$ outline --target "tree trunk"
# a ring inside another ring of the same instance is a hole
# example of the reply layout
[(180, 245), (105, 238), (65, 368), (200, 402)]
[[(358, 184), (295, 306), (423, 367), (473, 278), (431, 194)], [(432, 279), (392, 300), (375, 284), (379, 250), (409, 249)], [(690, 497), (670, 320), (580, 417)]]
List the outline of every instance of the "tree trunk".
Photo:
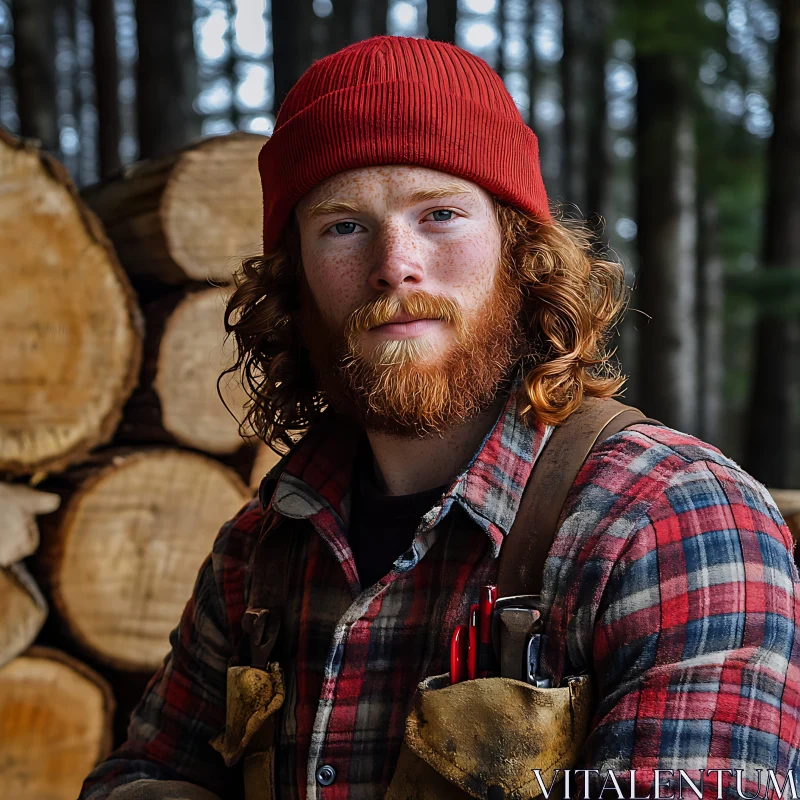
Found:
[(369, 24), (368, 36), (364, 37), (358, 36), (359, 39), (377, 35), (385, 35), (387, 31), (388, 4), (388, 0), (361, 0), (362, 6), (366, 6), (369, 12), (368, 20)]
[(333, 12), (329, 28), (329, 52), (337, 51), (356, 41), (356, 0), (335, 0), (333, 7)]
[(45, 151), (56, 157), (59, 153), (59, 135), (56, 99), (57, 78), (55, 54), (56, 48), (56, 37), (52, 5), (50, 0), (19, 0), (12, 5), (14, 32), (14, 74), (17, 93), (17, 110), (20, 121), (20, 132), (23, 137), (37, 139)]
[(0, 253), (2, 335), (0, 339), (0, 361), (5, 366), (0, 405), (0, 471), (23, 474), (60, 469), (82, 458), (93, 448), (110, 440), (138, 374), (141, 355), (141, 321), (133, 292), (99, 223), (79, 199), (63, 167), (52, 158), (0, 131)]
[(588, 66), (585, 98), (586, 106), (586, 202), (585, 215), (600, 236), (605, 222), (609, 217), (612, 175), (607, 116), (607, 97), (605, 83), (606, 63), (608, 59), (608, 33), (611, 11), (607, 0), (594, 0), (586, 7), (585, 28), (587, 41), (586, 48)]
[(274, 111), (277, 112), (286, 95), (305, 70), (311, 65), (314, 44), (312, 40), (312, 30), (316, 21), (311, 0), (294, 0), (290, 2), (283, 0), (271, 0), (271, 11), (274, 83)]
[(238, 383), (224, 379), (220, 385), (227, 407), (217, 394), (217, 382), (222, 370), (232, 363), (231, 346), (223, 346), (225, 335), (223, 322), (225, 301), (230, 291), (216, 288), (175, 293), (145, 306), (146, 333), (142, 375), (138, 386), (127, 405), (116, 438), (119, 443), (161, 443), (182, 445), (220, 456), (232, 454), (246, 445), (239, 434), (237, 419), (243, 418), (246, 395)]
[(723, 408), (723, 386), (725, 373), (724, 354), (724, 268), (719, 245), (719, 212), (715, 195), (703, 191), (698, 207), (698, 260), (699, 294), (698, 314), (699, 326), (699, 410), (700, 418), (699, 433), (703, 439), (717, 445), (721, 444)]
[(138, 46), (137, 89), (137, 105), (140, 158), (161, 156), (186, 146), (201, 135), (201, 121), (193, 106), (198, 90), (197, 66), (193, 37), (193, 0), (171, 0), (168, 4), (158, 0), (136, 0), (136, 11)]
[(0, 668), (27, 649), (33, 642), (44, 624), (47, 614), (47, 604), (32, 577), (20, 563), (9, 567), (0, 567)]
[(178, 285), (191, 280), (229, 282), (243, 253), (250, 255), (260, 252), (263, 226), (261, 184), (256, 166), (257, 156), (267, 137), (238, 132), (225, 136), (209, 138), (191, 147), (160, 159), (137, 163), (111, 180), (85, 190), (84, 199), (100, 217), (128, 273), (136, 280), (145, 284)]
[(562, 156), (562, 185), (566, 202), (577, 205), (582, 217), (586, 217), (586, 169), (587, 165), (586, 136), (587, 114), (586, 109), (587, 83), (586, 42), (584, 28), (584, 5), (582, 0), (562, 0), (563, 23), (562, 28), (563, 55), (560, 63), (561, 67), (563, 119), (562, 134), (563, 143)]
[(538, 128), (536, 112), (536, 104), (541, 77), (540, 72), (540, 67), (536, 49), (536, 17), (538, 4), (537, 0), (531, 0), (527, 3), (526, 32), (526, 37), (528, 53), (527, 73), (529, 100), (528, 124), (538, 137)]
[[(765, 270), (800, 270), (800, 5), (794, 0), (783, 0), (781, 4), (781, 28), (775, 64), (774, 129), (768, 156), (767, 198), (763, 234), (763, 261)], [(797, 380), (791, 367), (793, 348), (797, 347), (796, 323), (777, 316), (764, 316), (758, 324), (754, 376), (751, 398), (745, 466), (760, 480), (770, 485), (785, 486), (788, 481), (791, 466), (792, 428), (792, 396)]]
[(208, 555), (221, 525), (252, 496), (240, 477), (216, 461), (187, 451), (157, 448), (138, 451), (107, 452), (86, 463), (82, 468), (55, 479), (50, 485), (64, 497), (60, 512), (42, 520), (42, 546), (38, 559), (38, 571), (62, 622), (77, 644), (95, 659), (114, 668), (135, 671), (155, 670), (169, 649), (168, 637), (191, 593), (199, 567)]
[(119, 168), (121, 164), (119, 151), (121, 131), (119, 99), (119, 73), (116, 44), (116, 21), (113, 2), (109, 0), (90, 0), (90, 11), (93, 29), (94, 65), (94, 73), (98, 126), (98, 147), (101, 176), (105, 177)]
[(430, 0), (427, 4), (427, 26), (429, 39), (454, 43), (456, 38), (457, 11), (458, 5), (457, 0)]
[(92, 670), (61, 652), (47, 648), (34, 647), (0, 669), (0, 763), (4, 764), (0, 777), (0, 797), (30, 800), (75, 800), (86, 775), (98, 761), (107, 755), (111, 747), (111, 721), (115, 702), (108, 684)]
[(697, 371), (695, 141), (693, 121), (685, 89), (689, 78), (676, 58), (668, 55), (650, 55), (637, 57), (638, 95), (637, 204), (639, 271), (637, 307), (651, 318), (641, 333), (639, 353), (640, 403), (645, 412), (667, 424), (691, 432), (697, 429)]

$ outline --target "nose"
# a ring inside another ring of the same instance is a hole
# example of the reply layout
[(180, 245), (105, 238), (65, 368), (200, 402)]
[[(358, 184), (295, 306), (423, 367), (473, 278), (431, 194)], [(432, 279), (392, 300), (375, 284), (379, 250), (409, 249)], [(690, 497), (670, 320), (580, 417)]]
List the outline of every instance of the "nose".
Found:
[(414, 239), (413, 232), (402, 224), (384, 226), (377, 232), (374, 248), (374, 263), (369, 276), (369, 284), (372, 289), (381, 292), (394, 291), (402, 288), (411, 289), (415, 288), (422, 282), (424, 275), (420, 248)]

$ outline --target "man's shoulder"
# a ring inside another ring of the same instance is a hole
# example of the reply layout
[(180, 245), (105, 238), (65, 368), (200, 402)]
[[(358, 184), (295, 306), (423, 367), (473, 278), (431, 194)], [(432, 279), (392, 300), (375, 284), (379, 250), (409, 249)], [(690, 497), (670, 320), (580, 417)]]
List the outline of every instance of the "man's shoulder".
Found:
[(677, 514), (685, 507), (697, 508), (703, 506), (736, 504), (761, 513), (780, 526), (783, 521), (768, 491), (763, 485), (717, 448), (691, 435), (665, 426), (640, 422), (610, 437), (593, 448), (578, 478), (572, 500), (580, 505), (582, 495), (595, 493), (615, 495), (623, 506), (627, 497), (630, 507), (645, 515), (652, 504), (667, 501)]

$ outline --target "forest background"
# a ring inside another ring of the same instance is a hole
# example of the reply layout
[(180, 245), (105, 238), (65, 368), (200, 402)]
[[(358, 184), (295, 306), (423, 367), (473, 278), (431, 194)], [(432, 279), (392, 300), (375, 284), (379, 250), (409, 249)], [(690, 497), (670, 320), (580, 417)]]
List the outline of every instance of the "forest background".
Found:
[(130, 162), (171, 152), (196, 139), (239, 129), (270, 134), (281, 99), (311, 62), (354, 41), (382, 32), (452, 41), (487, 60), (500, 73), (526, 121), (540, 138), (545, 187), (567, 216), (585, 217), (625, 266), (633, 293), (629, 312), (615, 340), (622, 369), (630, 377), (625, 399), (655, 417), (716, 444), (771, 487), (800, 487), (800, 2), (793, 0), (672, 0), (651, 4), (625, 0), (262, 0), (0, 0), (0, 127), (35, 140), (64, 163), (79, 188), (93, 184)]

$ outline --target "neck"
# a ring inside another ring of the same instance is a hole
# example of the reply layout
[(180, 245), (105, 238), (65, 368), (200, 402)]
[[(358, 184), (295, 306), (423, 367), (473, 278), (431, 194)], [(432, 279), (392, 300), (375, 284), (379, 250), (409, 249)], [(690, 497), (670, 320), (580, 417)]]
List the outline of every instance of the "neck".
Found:
[(464, 469), (495, 422), (505, 401), (505, 397), (498, 397), (490, 408), (475, 418), (451, 429), (442, 435), (433, 435), (422, 438), (402, 438), (381, 433), (367, 432), (374, 459), (376, 477), (382, 490), (389, 495), (413, 494), (448, 484)]

